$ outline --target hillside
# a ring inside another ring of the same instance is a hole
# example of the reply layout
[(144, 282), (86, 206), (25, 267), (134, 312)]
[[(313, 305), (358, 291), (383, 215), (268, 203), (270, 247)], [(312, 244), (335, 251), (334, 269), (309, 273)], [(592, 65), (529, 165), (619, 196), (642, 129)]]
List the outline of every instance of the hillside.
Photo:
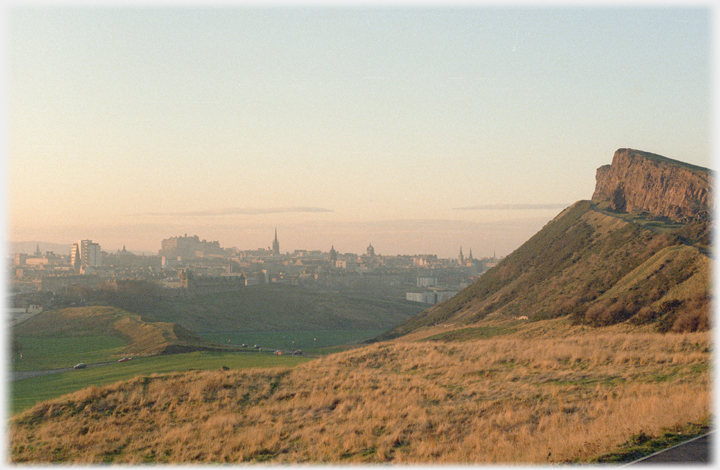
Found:
[(422, 310), (422, 305), (402, 300), (394, 300), (377, 296), (332, 292), (318, 292), (298, 286), (274, 284), (247, 287), (238, 291), (171, 298), (150, 293), (134, 295), (129, 301), (116, 304), (153, 320), (176, 323), (189, 330), (199, 333), (223, 332), (274, 331), (373, 330), (383, 330), (395, 327)]
[[(95, 386), (35, 405), (10, 419), (8, 455), (12, 463), (115, 463), (430, 464), (540, 464), (614, 462), (618, 450), (661, 438), (680, 438), (688, 428), (704, 434), (710, 427), (712, 344), (709, 316), (711, 245), (709, 212), (693, 198), (675, 199), (672, 218), (651, 204), (634, 212), (601, 196), (568, 207), (521, 247), (449, 301), (426, 310), (384, 335), (385, 341), (314, 359), (291, 368), (197, 371), (145, 375), (101, 387)], [(614, 159), (622, 165), (651, 162), (680, 167), (688, 166), (662, 157), (620, 149), (632, 157)], [(214, 300), (222, 324), (244, 319), (234, 299)], [(626, 201), (648, 180), (618, 168)], [(303, 310), (289, 302), (283, 327), (302, 324)], [(175, 313), (176, 317), (199, 322), (205, 311)], [(670, 182), (663, 180), (662, 191), (679, 194)], [(604, 170), (597, 177), (601, 185), (612, 172)]]
[(62, 309), (42, 312), (13, 328), (13, 335), (21, 337), (84, 337), (99, 336), (120, 338), (126, 343), (119, 354), (126, 355), (150, 355), (204, 349), (212, 349), (212, 345), (176, 324), (165, 322), (146, 322), (138, 315), (113, 307), (94, 306)]
[(619, 149), (615, 154), (611, 165), (606, 165), (599, 168), (596, 175), (597, 184), (592, 200), (597, 201), (607, 201), (613, 210), (619, 212), (648, 212), (657, 217), (666, 217), (674, 221), (686, 222), (691, 220), (706, 219), (714, 208), (712, 176), (707, 169), (646, 152), (629, 149)]
[(592, 462), (636, 439), (675, 435), (691, 422), (707, 428), (710, 409), (711, 333), (661, 334), (644, 327), (617, 325), (600, 329), (572, 326), (565, 318), (532, 322), (482, 323), (487, 334), (481, 339), (384, 342), (321, 358), (290, 368), (201, 371), (147, 375), (101, 387), (92, 387), (39, 404), (10, 420), (8, 456), (13, 463), (65, 463), (88, 464), (113, 463), (222, 463), (323, 464), (378, 463), (471, 464)]
[[(632, 167), (633, 171), (625, 171), (620, 167), (598, 171), (598, 188), (592, 201), (581, 201), (566, 209), (523, 245), (471, 285), (449, 300), (424, 311), (378, 339), (389, 339), (441, 324), (448, 327), (469, 325), (489, 316), (500, 318), (527, 317), (530, 321), (570, 315), (575, 322), (598, 326), (622, 322), (653, 323), (659, 331), (686, 331), (703, 330), (709, 328), (710, 250), (711, 223), (709, 219), (711, 182), (708, 171), (662, 157), (620, 149), (612, 165)], [(659, 191), (661, 195), (680, 194), (671, 205), (673, 214), (684, 214), (681, 221), (668, 217), (667, 205), (653, 204), (657, 199), (652, 194), (638, 195), (643, 188), (646, 192)], [(649, 178), (640, 178), (634, 168), (646, 165), (660, 166), (662, 185), (648, 185)], [(602, 196), (610, 180), (628, 196), (625, 205), (614, 205)], [(640, 199), (647, 202), (641, 208), (635, 205)], [(637, 212), (626, 212), (633, 207)]]

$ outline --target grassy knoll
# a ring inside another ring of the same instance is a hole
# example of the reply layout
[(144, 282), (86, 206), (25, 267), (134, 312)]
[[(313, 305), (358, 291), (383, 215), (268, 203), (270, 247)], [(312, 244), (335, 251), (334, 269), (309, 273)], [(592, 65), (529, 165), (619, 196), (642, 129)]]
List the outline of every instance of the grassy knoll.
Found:
[(31, 336), (19, 335), (15, 337), (22, 346), (22, 359), (18, 355), (12, 365), (12, 370), (19, 371), (28, 371), (69, 367), (80, 362), (91, 363), (103, 362), (115, 360), (122, 354), (127, 342), (120, 337), (99, 335), (77, 336), (46, 335), (40, 336)]
[[(19, 342), (23, 356), (22, 360), (15, 359), (16, 366), (21, 368), (26, 361), (25, 347), (30, 348), (28, 352), (37, 367), (45, 359), (45, 363), (41, 368), (73, 365), (76, 358), (86, 351), (90, 356), (101, 357), (116, 355), (153, 355), (172, 350), (211, 347), (206, 341), (176, 324), (165, 322), (152, 322), (143, 320), (140, 316), (115, 307), (99, 306), (89, 306), (48, 311), (43, 312), (14, 327), (12, 331), (13, 338)], [(83, 357), (78, 362), (90, 362), (90, 359)], [(88, 344), (82, 345), (88, 339)]]
[[(565, 319), (513, 324), (514, 332), (477, 339), (422, 340), (381, 342), (308, 361), (291, 368), (188, 371), (93, 387), (37, 404), (12, 418), (10, 425), (8, 454), (12, 462), (119, 463), (334, 463), (531, 464), (592, 462), (615, 451), (641, 434), (655, 440), (671, 430), (710, 419), (711, 332), (662, 333), (628, 324), (599, 328), (571, 324)], [(472, 328), (500, 326), (487, 321)]]
[(15, 381), (10, 384), (10, 413), (14, 414), (28, 408), (41, 401), (50, 399), (94, 385), (99, 386), (130, 379), (139, 375), (164, 374), (176, 371), (186, 371), (190, 369), (205, 370), (217, 370), (224, 366), (233, 369), (240, 369), (256, 367), (267, 367), (290, 366), (307, 361), (307, 358), (287, 356), (277, 356), (264, 353), (231, 353), (209, 352), (194, 352), (190, 353), (147, 357), (138, 357), (128, 362), (116, 363)]

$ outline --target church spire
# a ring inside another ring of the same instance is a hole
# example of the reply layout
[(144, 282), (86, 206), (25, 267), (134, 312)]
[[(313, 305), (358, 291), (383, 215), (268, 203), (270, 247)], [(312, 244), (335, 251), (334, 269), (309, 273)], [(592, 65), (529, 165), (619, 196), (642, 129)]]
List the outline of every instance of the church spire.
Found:
[(279, 242), (277, 236), (277, 228), (275, 228), (275, 236), (272, 247), (273, 254), (278, 255), (280, 254), (279, 246)]

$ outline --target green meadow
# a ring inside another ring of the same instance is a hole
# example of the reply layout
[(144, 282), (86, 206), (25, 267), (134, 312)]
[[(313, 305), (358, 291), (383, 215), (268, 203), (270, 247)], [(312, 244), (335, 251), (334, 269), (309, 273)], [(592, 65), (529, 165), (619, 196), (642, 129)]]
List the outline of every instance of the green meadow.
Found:
[[(136, 315), (113, 307), (94, 306), (46, 312), (13, 329), (13, 343), (16, 347), (9, 369), (12, 373), (69, 368), (79, 363), (89, 364), (88, 368), (43, 375), (10, 382), (9, 411), (14, 414), (42, 401), (93, 385), (100, 386), (142, 375), (161, 374), (192, 369), (209, 370), (288, 366), (309, 360), (308, 355), (321, 354), (344, 349), (349, 345), (377, 336), (383, 330), (368, 330), (352, 329), (329, 331), (268, 331), (213, 333), (197, 335), (187, 332), (178, 337), (178, 329), (167, 323), (145, 322)], [(175, 354), (156, 354), (154, 344), (165, 343), (182, 347), (198, 348), (218, 346), (226, 351), (199, 351)], [(300, 349), (304, 356), (272, 355), (275, 348), (286, 351)], [(118, 363), (122, 356), (134, 356), (132, 361)], [(263, 349), (259, 350), (252, 348), (256, 344)], [(249, 348), (239, 348), (244, 342)], [(132, 355), (132, 350), (143, 352)]]
[(115, 363), (104, 365), (92, 366), (85, 369), (73, 370), (10, 382), (10, 402), (8, 408), (9, 414), (15, 414), (41, 401), (57, 397), (93, 385), (99, 386), (130, 379), (137, 376), (146, 376), (193, 369), (204, 370), (221, 369), (225, 367), (232, 369), (239, 369), (261, 367), (290, 367), (310, 359), (298, 356), (277, 356), (272, 354), (248, 352), (242, 353), (194, 352), (190, 353), (145, 357), (138, 357), (129, 362)]
[(84, 336), (45, 335), (41, 336), (17, 336), (17, 340), (22, 346), (22, 358), (16, 353), (12, 366), (12, 370), (19, 371), (26, 371), (41, 370), (70, 367), (80, 362), (89, 363), (105, 362), (115, 360), (122, 355), (122, 351), (127, 343), (121, 337), (100, 335)]

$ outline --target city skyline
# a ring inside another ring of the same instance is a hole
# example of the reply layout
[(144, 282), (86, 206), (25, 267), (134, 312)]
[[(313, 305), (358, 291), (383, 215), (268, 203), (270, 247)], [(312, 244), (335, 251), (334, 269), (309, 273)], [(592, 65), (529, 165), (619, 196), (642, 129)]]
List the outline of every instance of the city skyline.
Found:
[[(106, 248), (90, 239), (81, 240), (66, 244), (49, 241), (32, 240), (12, 242), (9, 255), (18, 253), (43, 257), (47, 252), (60, 256), (69, 256), (70, 260), (80, 256), (81, 244), (85, 242), (100, 247), (97, 256), (99, 260), (100, 250), (108, 255), (124, 251), (144, 256), (164, 256), (165, 244), (173, 239), (195, 239), (199, 242), (212, 244), (222, 250), (235, 250), (239, 252), (250, 252), (261, 251), (282, 256), (293, 255), (299, 252), (319, 252), (327, 254), (334, 252), (341, 255), (352, 255), (363, 256), (369, 247), (375, 248), (372, 241), (368, 242), (362, 250), (353, 251), (336, 249), (334, 244), (330, 244), (330, 248), (305, 248), (296, 246), (291, 249), (287, 249), (282, 245), (276, 228), (273, 241), (263, 246), (226, 246), (211, 238), (204, 238), (195, 233), (186, 233), (170, 236), (158, 242), (161, 248), (146, 250), (140, 249), (124, 244), (120, 247)], [(479, 256), (473, 255), (472, 245), (458, 245), (456, 252), (447, 256), (439, 256), (439, 259), (455, 259), (461, 256), (474, 259), (501, 258), (506, 254), (498, 254), (496, 249), (490, 253)], [(425, 251), (409, 253), (399, 251), (397, 252), (377, 252), (376, 255), (380, 257), (409, 256), (438, 256), (436, 252)], [(464, 249), (467, 254), (463, 255)]]
[(8, 78), (7, 240), (69, 243), (88, 238), (113, 251), (124, 246), (156, 253), (162, 239), (187, 233), (243, 249), (268, 248), (277, 226), (282, 252), (300, 249), (362, 253), (369, 243), (384, 255), (433, 253), (444, 258), (456, 257), (461, 245), (479, 257), (509, 254), (571, 203), (593, 196), (596, 168), (609, 163), (617, 148), (635, 148), (705, 167), (711, 167), (711, 11), (709, 7), (557, 8), (491, 8), (480, 5), (454, 8), (327, 8), (300, 6), (271, 8), (12, 8), (7, 11)]

